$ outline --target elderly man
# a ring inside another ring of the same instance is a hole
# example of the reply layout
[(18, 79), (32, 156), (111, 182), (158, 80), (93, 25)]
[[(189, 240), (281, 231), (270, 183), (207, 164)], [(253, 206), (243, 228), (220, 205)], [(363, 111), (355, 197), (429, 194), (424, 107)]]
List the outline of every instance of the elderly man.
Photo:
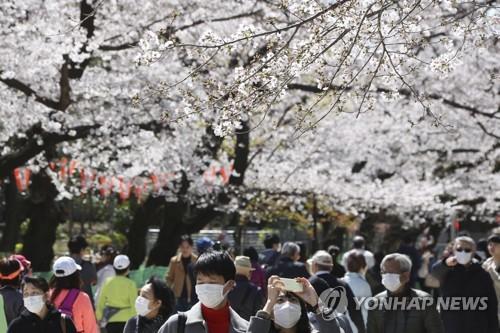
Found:
[(498, 333), (497, 300), (495, 291), (492, 280), (489, 273), (485, 271), (477, 261), (473, 259), (476, 248), (474, 240), (469, 237), (463, 236), (455, 239), (453, 246), (453, 252), (450, 256), (435, 264), (431, 273), (440, 280), (441, 290), (441, 294), (445, 299), (448, 297), (463, 298), (473, 303), (477, 300), (486, 300), (486, 308), (481, 308), (484, 302), (479, 302), (478, 308), (474, 309), (467, 308), (459, 309), (442, 309), (441, 314), (444, 324), (446, 333)]
[(274, 275), (281, 277), (288, 278), (295, 278), (300, 277), (309, 278), (310, 275), (307, 270), (305, 265), (297, 260), (301, 259), (300, 258), (300, 246), (293, 242), (286, 242), (283, 246), (281, 251), (281, 255), (274, 266), (270, 267), (266, 270), (266, 277), (268, 278)]
[(309, 280), (319, 296), (321, 295), (325, 289), (321, 282), (324, 281), (327, 283), (329, 288), (343, 287), (345, 289), (348, 303), (347, 308), (351, 322), (351, 326), (354, 332), (363, 333), (366, 331), (364, 322), (362, 316), (361, 310), (356, 307), (355, 295), (348, 284), (338, 279), (330, 273), (333, 266), (333, 261), (331, 256), (327, 251), (320, 250), (315, 253), (310, 261), (311, 271), (313, 275)]
[(235, 282), (235, 287), (229, 292), (228, 297), (229, 302), (233, 308), (243, 319), (248, 320), (260, 310), (262, 309), (264, 300), (262, 295), (258, 288), (250, 280), (251, 272), (254, 270), (249, 257), (243, 256), (237, 256), (234, 262), (236, 270)]
[(387, 290), (375, 296), (375, 302), (372, 304), (364, 304), (361, 306), (370, 306), (368, 316), (367, 333), (443, 333), (444, 329), (435, 305), (431, 296), (423, 291), (412, 289), (408, 285), (410, 278), (412, 263), (408, 256), (398, 253), (394, 253), (386, 256), (381, 262), (382, 283)]

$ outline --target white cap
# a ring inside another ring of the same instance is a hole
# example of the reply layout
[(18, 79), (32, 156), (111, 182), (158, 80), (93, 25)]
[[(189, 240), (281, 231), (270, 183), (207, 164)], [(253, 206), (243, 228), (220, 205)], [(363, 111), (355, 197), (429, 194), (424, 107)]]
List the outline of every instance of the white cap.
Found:
[(81, 266), (77, 264), (73, 258), (66, 256), (64, 256), (59, 258), (54, 262), (53, 269), (54, 275), (57, 277), (66, 277), (71, 275), (77, 271), (82, 270)]
[(124, 255), (119, 255), (117, 256), (116, 256), (113, 263), (113, 267), (118, 270), (122, 270), (128, 268), (130, 265), (130, 261), (128, 256)]

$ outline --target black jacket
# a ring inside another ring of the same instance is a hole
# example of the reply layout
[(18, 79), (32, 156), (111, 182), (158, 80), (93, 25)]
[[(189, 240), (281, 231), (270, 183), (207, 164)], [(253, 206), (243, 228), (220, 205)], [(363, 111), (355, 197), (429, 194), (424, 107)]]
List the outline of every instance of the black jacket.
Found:
[(246, 276), (236, 275), (235, 282), (236, 280), (236, 284), (234, 288), (228, 295), (229, 302), (232, 308), (244, 319), (248, 321), (250, 317), (255, 315), (257, 311), (262, 309), (263, 305), (263, 297), (261, 293), (256, 286), (245, 277)]
[(63, 333), (62, 328), (63, 322), (66, 326), (66, 333), (75, 333), (77, 332), (70, 318), (61, 319), (61, 314), (53, 308), (49, 308), (49, 312), (43, 320), (35, 314), (28, 311), (24, 310), (21, 315), (12, 322), (9, 327), (7, 333)]
[[(389, 292), (385, 291), (375, 296), (378, 301), (370, 310), (368, 313), (367, 333), (444, 333), (443, 324), (436, 308), (436, 304), (428, 303), (432, 301), (430, 295), (422, 291), (414, 289), (407, 289), (401, 296), (395, 296)], [(393, 304), (391, 298), (399, 299), (402, 308), (404, 303), (409, 307), (405, 309), (400, 308), (391, 310), (386, 310), (384, 304)], [(403, 302), (404, 297), (407, 302)], [(412, 306), (412, 300), (414, 305)]]
[(4, 302), (4, 308), (7, 324), (9, 324), (16, 318), (21, 314), (24, 308), (23, 296), (19, 290), (11, 286), (5, 286), (0, 289), (0, 294), (3, 298)]
[(161, 327), (166, 321), (169, 318), (165, 318), (161, 315), (152, 319), (144, 318), (146, 317), (136, 316), (128, 320), (124, 329), (123, 333), (157, 333)]
[(300, 277), (309, 278), (310, 276), (304, 264), (300, 262), (295, 262), (290, 258), (281, 256), (278, 260), (274, 266), (267, 269), (266, 272), (266, 279), (273, 275), (276, 275), (280, 277), (287, 278), (295, 278)]
[(319, 296), (324, 290), (322, 280), (326, 282), (330, 288), (343, 287), (346, 291), (347, 296), (348, 300), (348, 309), (349, 315), (352, 321), (356, 326), (359, 333), (365, 333), (365, 327), (363, 317), (360, 309), (357, 309), (356, 302), (354, 294), (348, 284), (338, 279), (328, 272), (324, 274), (316, 275), (312, 276), (309, 280), (312, 285), (315, 289)]
[(262, 265), (266, 267), (270, 267), (274, 266), (276, 262), (279, 257), (279, 252), (272, 249), (265, 249), (261, 254), (259, 259)]
[(448, 310), (441, 308), (441, 315), (445, 328), (446, 333), (498, 333), (499, 327), (497, 312), (498, 305), (495, 290), (489, 273), (484, 270), (479, 263), (474, 262), (468, 267), (458, 264), (453, 267), (447, 266), (444, 260), (436, 263), (433, 267), (431, 274), (440, 280), (441, 286), (441, 294), (445, 299), (451, 297), (484, 297), (487, 303), (486, 310)]

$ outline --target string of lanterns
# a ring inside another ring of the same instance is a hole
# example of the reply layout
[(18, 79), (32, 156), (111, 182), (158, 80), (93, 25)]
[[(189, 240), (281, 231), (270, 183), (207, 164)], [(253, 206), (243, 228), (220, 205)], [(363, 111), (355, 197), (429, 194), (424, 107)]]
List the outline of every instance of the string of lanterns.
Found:
[[(78, 161), (63, 158), (58, 161), (49, 163), (49, 168), (57, 174), (58, 180), (65, 183), (79, 181), (81, 194), (85, 194), (93, 190), (97, 190), (100, 196), (104, 198), (108, 197), (114, 193), (117, 193), (121, 201), (126, 201), (133, 195), (140, 201), (150, 194), (157, 193), (168, 187), (171, 182), (177, 178), (176, 174), (171, 172), (167, 173), (150, 173), (149, 176), (137, 176), (132, 178), (128, 178), (123, 176), (111, 176), (102, 174), (95, 170), (81, 166)], [(226, 165), (214, 161), (203, 174), (203, 178), (204, 184), (208, 186), (219, 185), (223, 186), (228, 184), (231, 175), (233, 171), (233, 162), (226, 163)], [(18, 191), (22, 193), (28, 192), (32, 174), (32, 170), (28, 167), (21, 167), (14, 169), (13, 173)], [(77, 173), (79, 177), (74, 177)]]

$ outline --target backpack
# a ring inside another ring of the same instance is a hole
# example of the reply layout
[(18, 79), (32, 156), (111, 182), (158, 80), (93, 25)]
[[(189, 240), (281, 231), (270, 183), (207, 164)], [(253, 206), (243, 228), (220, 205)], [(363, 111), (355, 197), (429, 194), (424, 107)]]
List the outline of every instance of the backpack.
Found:
[(68, 293), (61, 304), (58, 310), (60, 313), (71, 319), (73, 318), (73, 306), (75, 302), (79, 295), (80, 291), (79, 289), (70, 289)]
[(178, 333), (184, 333), (185, 329), (186, 321), (187, 321), (187, 317), (185, 313), (179, 312), (178, 315), (177, 332)]

